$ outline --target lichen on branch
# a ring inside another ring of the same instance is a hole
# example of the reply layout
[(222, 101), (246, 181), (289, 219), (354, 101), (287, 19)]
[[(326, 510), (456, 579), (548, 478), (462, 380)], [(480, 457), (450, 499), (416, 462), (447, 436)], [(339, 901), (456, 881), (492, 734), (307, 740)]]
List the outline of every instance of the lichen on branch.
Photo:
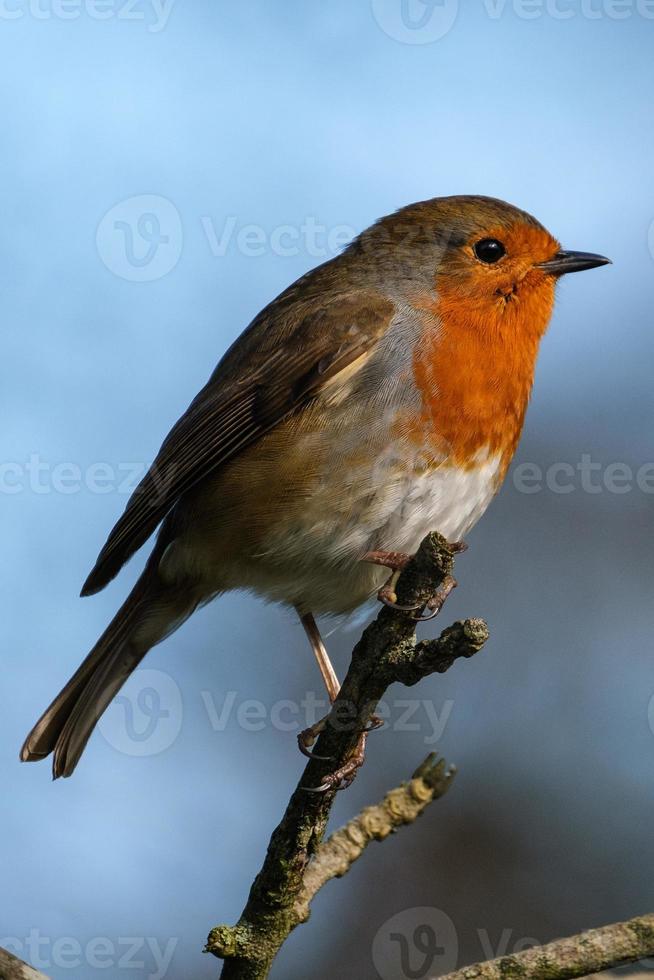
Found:
[(626, 921), (594, 929), (541, 946), (537, 946), (515, 954), (475, 964), (443, 976), (439, 980), (570, 980), (638, 961), (654, 955), (654, 914), (649, 914)]

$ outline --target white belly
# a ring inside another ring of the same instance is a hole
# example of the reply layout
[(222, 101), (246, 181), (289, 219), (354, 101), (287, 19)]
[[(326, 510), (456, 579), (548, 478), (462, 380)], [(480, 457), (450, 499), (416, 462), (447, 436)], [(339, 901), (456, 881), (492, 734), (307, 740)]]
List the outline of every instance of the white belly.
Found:
[[(355, 608), (373, 595), (389, 575), (387, 569), (360, 561), (360, 556), (371, 550), (388, 550), (413, 553), (428, 532), (437, 531), (452, 542), (462, 539), (482, 515), (498, 488), (500, 458), (486, 457), (471, 468), (463, 469), (446, 465), (420, 473), (408, 473), (379, 485), (367, 507), (354, 497), (349, 514), (341, 499), (339, 508), (330, 507), (328, 497), (318, 492), (312, 508), (305, 505), (304, 516), (308, 519), (289, 525), (282, 520), (273, 532), (260, 564), (249, 563), (245, 581), (232, 584), (248, 587), (269, 599), (293, 604), (316, 613), (343, 613)], [(245, 571), (241, 565), (237, 574), (241, 577)]]
[(451, 541), (457, 541), (464, 537), (484, 513), (497, 489), (500, 466), (499, 456), (479, 462), (474, 468), (464, 469), (445, 465), (429, 472), (412, 477), (408, 484), (406, 495), (399, 509), (390, 513), (385, 533), (394, 542), (393, 549), (413, 553), (426, 534), (434, 529)]

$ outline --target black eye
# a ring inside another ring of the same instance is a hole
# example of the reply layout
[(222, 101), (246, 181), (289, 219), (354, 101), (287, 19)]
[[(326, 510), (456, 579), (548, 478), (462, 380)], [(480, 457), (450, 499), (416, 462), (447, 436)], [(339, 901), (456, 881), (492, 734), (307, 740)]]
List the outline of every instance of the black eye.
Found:
[(505, 246), (499, 240), (491, 238), (483, 238), (475, 244), (473, 249), (476, 256), (479, 260), (487, 264), (494, 264), (506, 254)]

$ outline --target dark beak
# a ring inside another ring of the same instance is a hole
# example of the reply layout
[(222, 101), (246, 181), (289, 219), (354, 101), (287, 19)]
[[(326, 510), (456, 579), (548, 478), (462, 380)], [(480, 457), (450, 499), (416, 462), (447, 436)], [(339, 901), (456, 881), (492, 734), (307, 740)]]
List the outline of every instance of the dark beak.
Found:
[(541, 269), (550, 274), (558, 276), (569, 273), (587, 270), (608, 264), (611, 264), (611, 260), (601, 255), (586, 252), (561, 250), (553, 258), (544, 262), (538, 263), (536, 267)]

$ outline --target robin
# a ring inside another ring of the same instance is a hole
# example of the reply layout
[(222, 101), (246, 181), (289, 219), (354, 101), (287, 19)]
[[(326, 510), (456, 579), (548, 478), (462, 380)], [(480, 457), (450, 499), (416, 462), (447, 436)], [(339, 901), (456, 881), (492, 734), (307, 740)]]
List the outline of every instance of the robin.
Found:
[(378, 592), (384, 601), (394, 602), (393, 579), (385, 585), (386, 565), (396, 574), (430, 529), (458, 542), (478, 520), (502, 483), (519, 439), (531, 390), (539, 344), (552, 314), (556, 282), (563, 275), (609, 263), (602, 255), (562, 250), (556, 239), (531, 215), (502, 201), (480, 196), (453, 196), (416, 203), (382, 219), (358, 236), (341, 254), (301, 277), (261, 312), (225, 354), (208, 381), (164, 441), (154, 463), (133, 494), (84, 585), (82, 595), (98, 593), (161, 524), (149, 561), (133, 590), (83, 663), (38, 721), (23, 745), (21, 759), (32, 762), (54, 753), (53, 776), (71, 775), (98, 719), (149, 649), (176, 630), (199, 606), (232, 589), (245, 589), (298, 610), (332, 701), (339, 687), (313, 615), (348, 613)]

